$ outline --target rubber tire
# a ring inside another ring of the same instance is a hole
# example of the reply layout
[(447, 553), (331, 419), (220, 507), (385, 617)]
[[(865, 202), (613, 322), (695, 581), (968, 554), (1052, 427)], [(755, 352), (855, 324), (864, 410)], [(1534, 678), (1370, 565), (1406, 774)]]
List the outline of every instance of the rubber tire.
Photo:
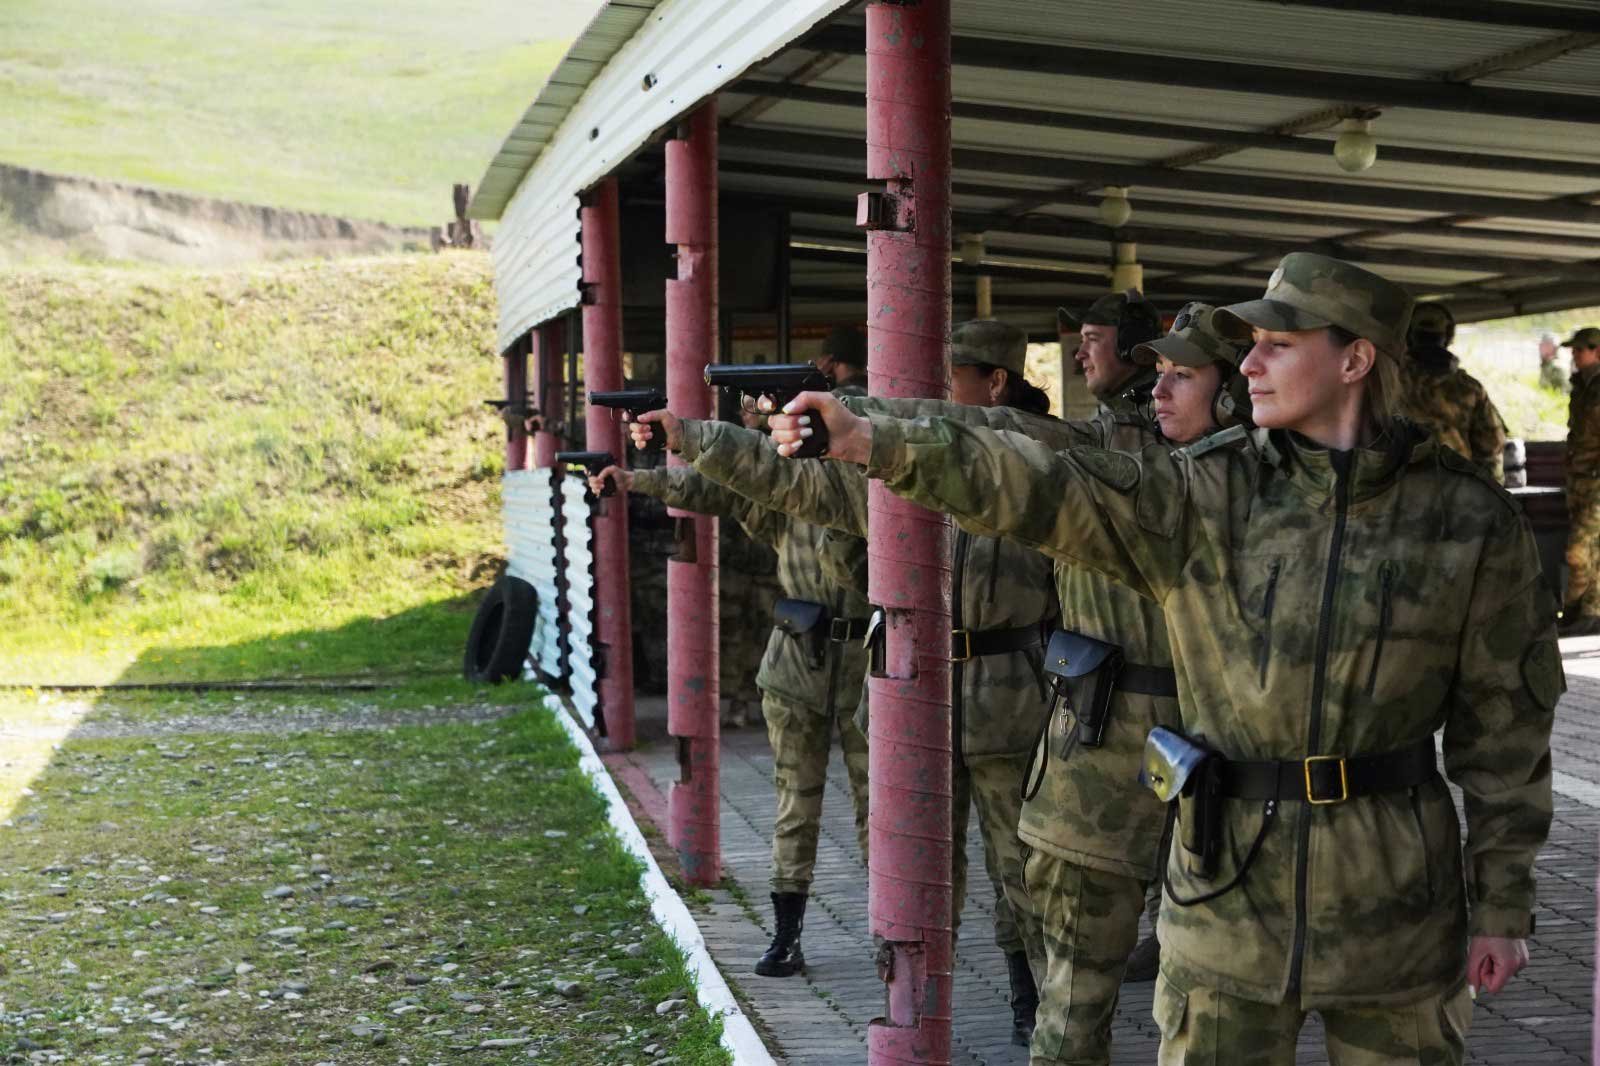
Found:
[(473, 621), (466, 643), (463, 672), (467, 681), (497, 683), (520, 678), (531, 643), (537, 614), (537, 594), (531, 584), (516, 577), (502, 576), (486, 594)]

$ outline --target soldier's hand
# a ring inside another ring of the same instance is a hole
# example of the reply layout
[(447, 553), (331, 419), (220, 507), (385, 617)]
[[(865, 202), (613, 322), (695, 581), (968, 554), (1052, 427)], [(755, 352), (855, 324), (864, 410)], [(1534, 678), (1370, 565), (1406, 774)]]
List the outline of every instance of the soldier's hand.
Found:
[(1494, 994), (1500, 992), (1514, 975), (1527, 965), (1529, 956), (1526, 940), (1491, 936), (1474, 936), (1470, 939), (1467, 972), (1468, 983), (1484, 994)]
[(604, 468), (597, 474), (587, 479), (591, 492), (598, 497), (603, 493), (608, 477), (619, 494), (626, 494), (631, 488), (631, 476), (630, 472), (616, 465), (612, 465)]
[(642, 414), (637, 421), (629, 423), (629, 431), (636, 448), (644, 449), (657, 431), (664, 434), (666, 450), (676, 453), (680, 450), (682, 442), (682, 425), (680, 420), (668, 410), (661, 409)]
[(829, 392), (803, 392), (784, 406), (782, 414), (774, 414), (768, 419), (772, 439), (783, 456), (791, 456), (812, 433), (812, 419), (819, 419), (827, 428), (829, 435), (827, 457), (865, 465), (871, 453), (871, 424), (869, 420), (855, 415)]

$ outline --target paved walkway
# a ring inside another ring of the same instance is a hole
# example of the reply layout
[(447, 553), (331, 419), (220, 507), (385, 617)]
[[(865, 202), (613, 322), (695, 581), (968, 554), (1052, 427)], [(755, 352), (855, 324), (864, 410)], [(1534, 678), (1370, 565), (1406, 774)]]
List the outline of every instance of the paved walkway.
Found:
[[(882, 986), (874, 973), (866, 907), (866, 871), (856, 846), (842, 763), (836, 758), (830, 770), (818, 860), (804, 938), (808, 967), (804, 976), (782, 980), (755, 977), (750, 968), (772, 935), (767, 881), (773, 813), (772, 756), (760, 726), (723, 734), (722, 841), (726, 876), (740, 891), (719, 890), (700, 919), (710, 950), (732, 984), (743, 993), (777, 1058), (794, 1066), (864, 1061), (866, 1023), (882, 1011)], [(1506, 1066), (1582, 1066), (1588, 1062), (1594, 969), (1597, 836), (1600, 832), (1600, 639), (1565, 648), (1571, 689), (1558, 710), (1554, 747), (1556, 806), (1551, 838), (1538, 863), (1540, 898), (1531, 964), (1506, 993), (1476, 1004), (1468, 1061)], [(992, 891), (985, 876), (975, 812), (968, 844), (972, 887), (965, 905), (955, 984), (955, 1061), (964, 1064), (1026, 1064), (1026, 1054), (1009, 1044), (1008, 988), (1003, 957), (992, 941)], [(665, 742), (664, 701), (644, 701), (639, 708), (641, 747), (629, 757), (608, 757), (623, 784), (648, 812), (665, 812), (663, 796), (677, 772), (672, 746)], [(1153, 1064), (1158, 1036), (1150, 1019), (1151, 983), (1125, 985), (1114, 1033), (1113, 1064)], [(1326, 1064), (1320, 1029), (1313, 1018), (1302, 1035), (1299, 1063)]]

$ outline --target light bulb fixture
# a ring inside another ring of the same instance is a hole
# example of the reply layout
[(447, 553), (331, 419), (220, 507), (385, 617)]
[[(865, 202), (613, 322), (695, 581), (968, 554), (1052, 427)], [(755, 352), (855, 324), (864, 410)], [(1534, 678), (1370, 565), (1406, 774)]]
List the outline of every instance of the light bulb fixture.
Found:
[(1108, 186), (1098, 208), (1099, 217), (1108, 226), (1114, 229), (1119, 228), (1128, 222), (1132, 213), (1132, 208), (1128, 198), (1128, 191), (1126, 187)]
[(1378, 157), (1378, 142), (1370, 131), (1371, 123), (1369, 119), (1347, 118), (1342, 121), (1339, 134), (1333, 145), (1333, 154), (1339, 166), (1344, 170), (1352, 173), (1364, 171), (1372, 167)]

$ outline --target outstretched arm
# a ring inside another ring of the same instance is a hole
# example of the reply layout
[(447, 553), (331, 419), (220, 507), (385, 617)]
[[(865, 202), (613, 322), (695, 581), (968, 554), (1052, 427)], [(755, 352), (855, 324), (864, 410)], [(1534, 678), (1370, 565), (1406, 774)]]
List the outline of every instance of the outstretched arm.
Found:
[(785, 460), (764, 434), (725, 422), (681, 420), (681, 454), (699, 473), (764, 507), (768, 507), (807, 522), (859, 536), (866, 532), (866, 481), (860, 470), (820, 460)]

